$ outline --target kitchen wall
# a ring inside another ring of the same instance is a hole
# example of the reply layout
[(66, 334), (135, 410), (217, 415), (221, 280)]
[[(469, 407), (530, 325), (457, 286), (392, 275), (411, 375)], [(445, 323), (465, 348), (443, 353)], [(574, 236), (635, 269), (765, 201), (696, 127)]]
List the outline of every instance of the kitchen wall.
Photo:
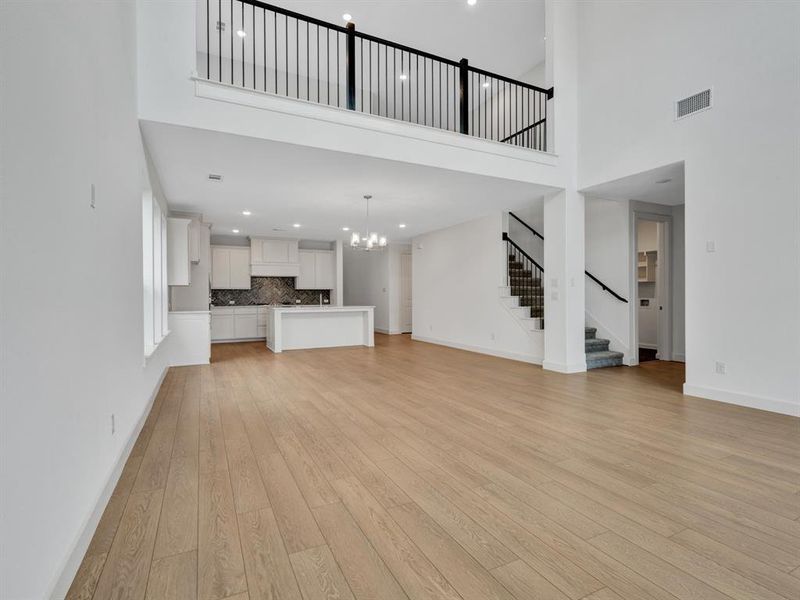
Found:
[(295, 277), (251, 277), (251, 290), (211, 290), (212, 305), (217, 306), (229, 305), (232, 300), (235, 305), (257, 305), (277, 303), (289, 303), (294, 304), (298, 298), (301, 304), (319, 304), (321, 292), (324, 302), (330, 303), (330, 290), (295, 290)]

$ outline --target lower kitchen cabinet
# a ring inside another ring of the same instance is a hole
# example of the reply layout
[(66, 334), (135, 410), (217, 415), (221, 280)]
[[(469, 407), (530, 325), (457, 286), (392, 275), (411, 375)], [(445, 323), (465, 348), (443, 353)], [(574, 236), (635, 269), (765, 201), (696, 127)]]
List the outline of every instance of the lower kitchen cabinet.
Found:
[(266, 306), (231, 306), (229, 307), (211, 307), (211, 341), (230, 341), (266, 338)]

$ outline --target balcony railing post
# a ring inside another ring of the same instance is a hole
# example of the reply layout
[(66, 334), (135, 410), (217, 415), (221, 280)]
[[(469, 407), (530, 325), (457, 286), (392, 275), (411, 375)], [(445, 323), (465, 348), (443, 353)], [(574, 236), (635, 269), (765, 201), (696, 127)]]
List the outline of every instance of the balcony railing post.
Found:
[(356, 110), (356, 77), (355, 73), (356, 69), (355, 36), (355, 25), (352, 21), (347, 23), (346, 60), (346, 86), (347, 108), (350, 110)]
[(462, 58), (459, 64), (459, 99), (460, 133), (465, 134), (469, 134), (469, 76), (468, 59)]

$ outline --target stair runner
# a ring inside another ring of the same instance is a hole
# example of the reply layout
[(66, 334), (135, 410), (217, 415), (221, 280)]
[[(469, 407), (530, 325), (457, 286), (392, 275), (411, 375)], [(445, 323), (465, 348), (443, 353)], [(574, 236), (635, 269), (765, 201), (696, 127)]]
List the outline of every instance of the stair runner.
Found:
[(622, 365), (623, 353), (609, 350), (609, 340), (596, 337), (596, 328), (590, 327), (585, 327), (585, 348), (587, 369), (620, 366)]
[(509, 256), (508, 267), (509, 284), (511, 289), (510, 294), (519, 298), (519, 306), (524, 307), (530, 307), (530, 316), (534, 318), (544, 318), (543, 301), (544, 292), (541, 279), (534, 278), (531, 271), (526, 269), (522, 263)]

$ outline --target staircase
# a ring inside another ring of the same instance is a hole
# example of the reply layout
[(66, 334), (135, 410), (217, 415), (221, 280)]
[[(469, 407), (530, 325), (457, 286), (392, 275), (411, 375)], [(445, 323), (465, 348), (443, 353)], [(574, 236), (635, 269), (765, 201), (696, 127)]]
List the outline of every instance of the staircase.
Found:
[(622, 366), (623, 353), (609, 350), (609, 340), (596, 337), (596, 328), (590, 327), (585, 327), (585, 349), (587, 370), (606, 367)]
[(508, 252), (507, 271), (507, 285), (500, 288), (500, 293), (502, 301), (526, 331), (541, 331), (544, 326), (544, 295), (542, 273), (541, 267), (504, 234)]

